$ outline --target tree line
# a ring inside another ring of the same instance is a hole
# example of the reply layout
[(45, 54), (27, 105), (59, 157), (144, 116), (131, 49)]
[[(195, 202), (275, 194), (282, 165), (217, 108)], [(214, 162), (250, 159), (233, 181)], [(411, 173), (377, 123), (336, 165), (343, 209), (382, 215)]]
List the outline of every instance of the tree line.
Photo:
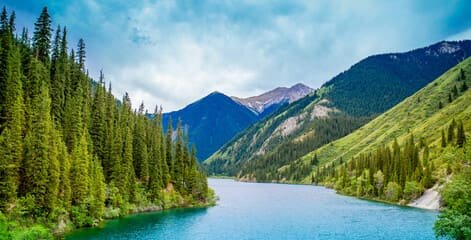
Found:
[(70, 223), (76, 227), (93, 225), (114, 211), (119, 215), (150, 205), (168, 207), (206, 201), (208, 196), (207, 182), (196, 161), (196, 150), (189, 147), (187, 136), (180, 123), (174, 132), (170, 123), (168, 132), (163, 131), (161, 109), (156, 107), (154, 113), (157, 117), (151, 120), (146, 117), (143, 103), (138, 110), (133, 110), (128, 93), (119, 101), (112, 95), (111, 83), (106, 87), (104, 74), (100, 73), (99, 81), (95, 81), (89, 76), (85, 67), (86, 53), (85, 42), (80, 38), (76, 50), (68, 48), (67, 28), (58, 26), (53, 32), (51, 17), (45, 7), (35, 23), (32, 38), (25, 27), (18, 35), (15, 26), (15, 11), (10, 14), (3, 8), (0, 19), (0, 210), (8, 217), (47, 223), (53, 227), (63, 222)]
[[(384, 146), (378, 147), (375, 151), (361, 154), (346, 162), (339, 160), (318, 168), (311, 178), (312, 183), (323, 183), (333, 187), (337, 190), (345, 194), (362, 197), (383, 199), (392, 202), (396, 202), (402, 199), (408, 201), (416, 198), (420, 196), (424, 189), (432, 187), (435, 183), (437, 179), (433, 176), (433, 172), (438, 168), (431, 159), (430, 154), (430, 148), (425, 139), (421, 138), (417, 141), (412, 134), (405, 141), (402, 148), (395, 139), (391, 146)], [(442, 130), (441, 146), (443, 149), (449, 146), (452, 147), (462, 148), (466, 142), (466, 137), (462, 121), (457, 122), (453, 119), (446, 130)], [(446, 168), (447, 174), (451, 174), (450, 166)], [(444, 137), (446, 131), (448, 138)]]

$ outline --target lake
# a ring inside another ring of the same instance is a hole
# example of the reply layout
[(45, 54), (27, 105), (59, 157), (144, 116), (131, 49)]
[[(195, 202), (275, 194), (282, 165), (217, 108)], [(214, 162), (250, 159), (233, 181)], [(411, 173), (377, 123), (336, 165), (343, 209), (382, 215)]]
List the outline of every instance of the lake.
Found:
[(139, 214), (109, 221), (102, 227), (78, 230), (65, 238), (70, 240), (81, 239), (187, 239), (193, 240), (204, 239), (226, 240), (237, 239), (360, 239), (415, 239), (434, 239), (433, 224), (437, 217), (437, 212), (361, 200), (336, 194), (333, 190), (322, 187), (302, 185), (249, 183), (244, 183), (226, 179), (209, 179), (209, 184), (216, 192), (220, 199), (217, 206), (204, 209), (186, 209), (168, 210), (160, 212)]

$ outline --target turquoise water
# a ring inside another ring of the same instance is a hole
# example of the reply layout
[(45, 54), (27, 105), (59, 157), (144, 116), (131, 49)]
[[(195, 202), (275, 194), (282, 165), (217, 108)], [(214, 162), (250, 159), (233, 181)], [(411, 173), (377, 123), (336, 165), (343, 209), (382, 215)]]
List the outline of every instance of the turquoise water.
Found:
[(209, 179), (210, 185), (216, 192), (220, 199), (217, 206), (206, 209), (184, 209), (134, 215), (120, 219), (107, 222), (104, 227), (80, 230), (67, 237), (67, 239), (188, 239), (196, 240), (203, 239), (227, 240), (238, 239), (368, 239), (415, 239), (434, 239), (432, 227), (437, 216), (436, 212), (389, 205), (337, 195), (334, 191), (322, 187), (295, 185), (244, 183), (220, 179)]

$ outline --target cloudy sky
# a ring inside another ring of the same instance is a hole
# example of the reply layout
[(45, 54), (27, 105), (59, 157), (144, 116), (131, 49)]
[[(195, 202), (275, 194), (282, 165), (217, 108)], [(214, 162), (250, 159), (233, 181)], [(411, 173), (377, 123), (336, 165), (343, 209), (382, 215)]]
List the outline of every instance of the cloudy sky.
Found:
[(213, 91), (219, 91), (232, 96), (245, 97), (255, 95), (279, 86), (289, 86), (301, 82), (315, 88), (368, 55), (389, 52), (399, 52), (429, 45), (444, 39), (471, 39), (471, 0), (421, 0), (417, 1), (403, 0), (388, 1), (284, 0), (273, 1), (265, 0), (144, 0), (140, 1), (118, 0), (1, 0), (9, 9), (17, 12), (19, 26), (31, 27), (44, 5), (48, 6), (55, 25), (67, 25), (74, 46), (78, 38), (83, 37), (87, 45), (87, 66), (92, 76), (98, 76), (99, 69), (103, 69), (107, 80), (112, 82), (113, 91), (117, 96), (129, 91), (135, 107), (143, 100), (150, 110), (156, 105), (162, 105), (165, 111), (175, 110)]

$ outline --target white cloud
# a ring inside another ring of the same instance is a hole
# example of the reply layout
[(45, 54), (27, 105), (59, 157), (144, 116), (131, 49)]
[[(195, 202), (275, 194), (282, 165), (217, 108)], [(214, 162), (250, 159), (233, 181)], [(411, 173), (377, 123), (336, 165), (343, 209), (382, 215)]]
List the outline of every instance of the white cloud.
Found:
[(447, 29), (446, 21), (456, 12), (453, 6), (442, 7), (440, 2), (426, 1), (420, 3), (403, 0), (390, 2), (366, 1), (232, 1), (208, 0), (204, 1), (131, 1), (121, 0), (107, 1), (88, 0), (56, 5), (53, 14), (57, 22), (68, 25), (71, 30), (72, 47), (78, 37), (83, 36), (87, 43), (88, 53), (87, 65), (93, 76), (98, 76), (99, 69), (103, 68), (108, 81), (112, 81), (114, 94), (118, 97), (128, 91), (136, 108), (142, 100), (151, 112), (156, 104), (163, 105), (165, 111), (175, 110), (213, 91), (220, 91), (230, 95), (245, 97), (257, 94), (279, 86), (288, 86), (301, 82), (313, 87), (317, 87), (359, 60), (372, 54), (395, 51), (403, 51), (423, 46), (447, 38), (454, 39), (471, 38), (471, 28), (458, 33)]

